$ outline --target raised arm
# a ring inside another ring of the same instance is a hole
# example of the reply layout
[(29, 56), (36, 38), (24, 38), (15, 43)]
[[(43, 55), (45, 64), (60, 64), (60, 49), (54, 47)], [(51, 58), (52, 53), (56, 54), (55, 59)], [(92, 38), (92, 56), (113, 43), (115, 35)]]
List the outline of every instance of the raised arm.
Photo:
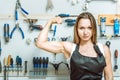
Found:
[(37, 39), (36, 44), (37, 47), (50, 52), (55, 53), (64, 53), (66, 57), (67, 55), (67, 58), (69, 53), (70, 53), (72, 45), (70, 42), (64, 42), (52, 41), (48, 41), (48, 32), (51, 25), (51, 24), (56, 23), (60, 24), (61, 22), (62, 24), (62, 19), (60, 17), (56, 17), (54, 18), (49, 20), (42, 31), (40, 33)]
[(113, 73), (111, 59), (111, 54), (109, 48), (106, 46), (104, 46), (105, 52), (105, 54), (106, 66), (104, 70), (104, 76), (105, 80), (114, 80), (113, 77)]

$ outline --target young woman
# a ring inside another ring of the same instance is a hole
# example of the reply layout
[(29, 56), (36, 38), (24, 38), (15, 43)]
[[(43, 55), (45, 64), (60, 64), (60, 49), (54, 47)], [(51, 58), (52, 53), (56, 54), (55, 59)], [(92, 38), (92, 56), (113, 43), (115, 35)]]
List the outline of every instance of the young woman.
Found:
[(111, 55), (110, 51), (108, 47), (100, 43), (98, 43), (96, 38), (97, 36), (97, 32), (96, 21), (94, 17), (91, 13), (87, 12), (82, 12), (77, 18), (76, 25), (75, 23), (74, 30), (74, 38), (73, 42), (69, 42), (59, 41), (61, 42), (55, 41), (48, 41), (48, 32), (51, 25), (51, 24), (56, 23), (60, 24), (61, 22), (62, 24), (62, 20), (60, 17), (56, 17), (52, 19), (49, 20), (44, 28), (40, 33), (38, 37), (36, 42), (36, 46), (47, 51), (54, 53), (63, 53), (64, 55), (67, 59), (69, 61), (71, 73), (70, 74), (70, 79), (73, 80), (102, 80), (102, 75), (104, 71), (104, 80), (113, 80), (113, 76), (111, 60)]

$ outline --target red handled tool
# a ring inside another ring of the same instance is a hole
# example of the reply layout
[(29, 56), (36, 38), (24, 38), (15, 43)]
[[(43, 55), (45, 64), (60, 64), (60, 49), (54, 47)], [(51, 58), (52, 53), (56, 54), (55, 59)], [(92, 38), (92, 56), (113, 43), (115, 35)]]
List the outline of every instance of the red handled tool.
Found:
[(114, 55), (115, 61), (114, 70), (115, 72), (118, 68), (117, 62), (118, 56), (118, 50), (116, 48)]

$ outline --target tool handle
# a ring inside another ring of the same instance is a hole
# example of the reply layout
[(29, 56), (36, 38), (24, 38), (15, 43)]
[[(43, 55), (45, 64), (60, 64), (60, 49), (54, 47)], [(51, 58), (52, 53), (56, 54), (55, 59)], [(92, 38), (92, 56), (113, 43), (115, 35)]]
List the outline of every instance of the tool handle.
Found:
[(20, 33), (21, 31), (22, 39), (24, 39), (24, 34), (23, 30), (19, 27)]
[(27, 61), (25, 61), (25, 73), (27, 73)]
[(10, 65), (11, 55), (8, 55), (7, 64), (9, 68)]
[(55, 36), (56, 32), (56, 30), (57, 26), (55, 24), (54, 29), (53, 36)]
[(26, 15), (30, 14), (28, 12), (21, 7), (21, 9)]
[(16, 28), (17, 27), (14, 27), (10, 35), (11, 40), (12, 38), (12, 36)]
[(70, 15), (69, 14), (65, 14), (62, 13), (60, 14), (57, 15), (63, 18), (64, 17), (69, 17)]
[(116, 59), (117, 57), (118, 59), (118, 50), (115, 50), (115, 55), (114, 53)]
[(17, 22), (18, 18), (18, 13), (16, 9), (15, 11), (15, 19)]

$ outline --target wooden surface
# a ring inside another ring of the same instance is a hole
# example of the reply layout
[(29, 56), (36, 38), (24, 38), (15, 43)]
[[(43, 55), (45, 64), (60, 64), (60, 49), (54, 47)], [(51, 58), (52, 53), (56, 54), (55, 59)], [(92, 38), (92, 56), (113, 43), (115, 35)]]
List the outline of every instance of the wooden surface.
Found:
[(114, 23), (114, 19), (118, 18), (119, 20), (120, 18), (120, 14), (115, 15), (117, 14), (101, 14), (99, 15), (98, 16), (98, 25), (100, 25), (100, 17), (106, 17), (106, 25), (113, 26)]

